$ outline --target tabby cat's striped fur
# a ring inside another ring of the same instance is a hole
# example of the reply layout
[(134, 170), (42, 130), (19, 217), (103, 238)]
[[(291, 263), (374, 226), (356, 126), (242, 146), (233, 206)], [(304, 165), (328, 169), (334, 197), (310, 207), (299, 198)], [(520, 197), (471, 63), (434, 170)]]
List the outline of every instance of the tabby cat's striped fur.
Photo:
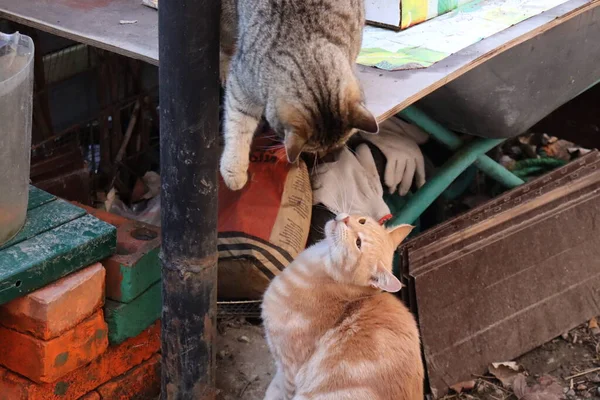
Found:
[(422, 400), (424, 372), (421, 356), (418, 330), (413, 316), (399, 300), (389, 293), (380, 291), (400, 291), (401, 285), (391, 272), (393, 252), (413, 228), (405, 224), (388, 231), (372, 219), (363, 217), (339, 215), (325, 226), (326, 239), (305, 250), (279, 275), (275, 278), (264, 295), (263, 306), (263, 319), (268, 344), (277, 366), (277, 372), (266, 393), (265, 400)]
[(226, 81), (224, 129), (225, 146), (221, 160), (220, 170), (227, 186), (236, 191), (246, 184), (251, 141), (260, 119), (264, 115), (271, 126), (283, 139), (289, 162), (295, 162), (302, 151), (322, 153), (341, 147), (357, 129), (377, 133), (377, 121), (363, 105), (363, 94), (354, 70), (354, 65), (360, 49), (364, 22), (364, 0), (236, 0), (224, 0), (222, 21), (229, 21), (235, 13), (238, 20), (237, 31), (222, 29), (222, 35), (237, 36), (233, 57), (229, 66), (230, 38), (221, 39), (228, 49), (222, 49), (222, 71), (229, 67)]

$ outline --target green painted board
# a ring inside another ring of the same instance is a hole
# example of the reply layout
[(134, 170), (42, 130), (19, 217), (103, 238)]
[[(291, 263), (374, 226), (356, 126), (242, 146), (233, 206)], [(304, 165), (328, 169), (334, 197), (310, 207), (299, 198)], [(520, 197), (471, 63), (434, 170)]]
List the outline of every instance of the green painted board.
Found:
[(110, 300), (106, 300), (105, 309), (105, 319), (108, 325), (109, 341), (112, 344), (118, 344), (129, 338), (137, 336), (145, 329), (160, 318), (162, 309), (161, 288), (161, 283), (157, 282), (130, 303), (121, 303)]
[(116, 228), (88, 214), (72, 221), (0, 251), (0, 305), (38, 289), (68, 274), (85, 267), (114, 253), (116, 246)]
[(23, 227), (15, 237), (6, 243), (0, 246), (0, 251), (23, 241), (34, 237), (42, 233), (50, 230), (87, 214), (83, 209), (75, 206), (63, 200), (57, 199), (43, 204), (38, 207), (28, 211), (26, 221)]
[(28, 210), (31, 210), (49, 202), (54, 201), (56, 197), (42, 190), (30, 185), (29, 187), (28, 204)]
[(119, 285), (114, 288), (109, 285), (107, 280), (106, 293), (106, 297), (110, 299), (123, 303), (128, 303), (132, 301), (154, 284), (160, 280), (161, 276), (161, 267), (159, 255), (160, 248), (157, 248), (150, 251), (143, 256), (133, 265), (120, 264), (120, 274), (121, 280)]

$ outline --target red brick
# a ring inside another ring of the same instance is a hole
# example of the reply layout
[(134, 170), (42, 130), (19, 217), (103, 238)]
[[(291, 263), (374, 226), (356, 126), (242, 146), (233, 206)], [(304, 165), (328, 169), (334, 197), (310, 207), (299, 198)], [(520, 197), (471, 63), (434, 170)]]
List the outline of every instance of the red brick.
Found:
[(62, 334), (90, 316), (103, 305), (104, 297), (105, 270), (99, 262), (84, 269), (74, 273), (30, 294), (0, 306), (0, 324), (11, 329), (45, 340), (49, 340)]
[(0, 327), (0, 364), (7, 368), (24, 376), (36, 382), (53, 382), (70, 372), (90, 362), (106, 351), (108, 344), (108, 329), (103, 317), (102, 309), (97, 312), (77, 326), (60, 336), (49, 341), (45, 341), (4, 327)]
[(108, 351), (89, 364), (68, 374), (55, 383), (36, 384), (6, 369), (0, 367), (0, 400), (75, 400), (114, 378), (125, 373), (150, 358), (160, 350), (160, 326), (158, 322), (136, 337), (130, 339), (115, 347), (109, 347)]
[(160, 228), (140, 222), (127, 219), (108, 212), (92, 208), (78, 203), (74, 203), (96, 217), (117, 227), (117, 253), (102, 261), (106, 271), (106, 297), (110, 299), (124, 303), (130, 303), (160, 279), (160, 263), (158, 255), (161, 243)]
[(98, 392), (94, 391), (93, 391), (79, 398), (78, 400), (101, 400), (101, 398)]
[(130, 222), (130, 220), (124, 217), (102, 210), (95, 208), (76, 202), (70, 202), (79, 207), (84, 209), (88, 213), (103, 221), (108, 223), (118, 228), (122, 224)]
[(152, 399), (160, 394), (161, 378), (161, 356), (156, 353), (152, 358), (122, 375), (97, 388), (98, 393), (102, 399), (119, 400)]

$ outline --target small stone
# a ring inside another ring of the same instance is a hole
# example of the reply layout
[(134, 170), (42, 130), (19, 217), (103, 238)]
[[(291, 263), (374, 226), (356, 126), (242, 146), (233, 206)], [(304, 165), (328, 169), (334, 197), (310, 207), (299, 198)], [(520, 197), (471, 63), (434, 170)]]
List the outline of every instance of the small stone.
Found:
[(239, 342), (246, 343), (250, 343), (250, 339), (246, 336), (240, 336), (238, 339)]
[(600, 375), (596, 374), (594, 375), (590, 378), (590, 380), (591, 382), (596, 383), (600, 383)]
[(569, 389), (570, 388), (567, 387), (563, 388), (563, 393), (565, 393), (565, 395), (568, 391)]
[(598, 396), (600, 396), (600, 387), (598, 387), (596, 391)]
[(562, 339), (567, 340), (569, 339), (569, 335), (568, 333), (564, 333), (561, 335)]
[(225, 359), (228, 354), (228, 352), (224, 350), (222, 350), (217, 353), (217, 359), (221, 360)]
[(555, 358), (550, 358), (547, 360), (547, 364), (550, 364), (555, 363), (556, 359), (555, 361)]
[(575, 388), (579, 391), (583, 391), (587, 389), (587, 386), (583, 384), (580, 384)]
[(576, 394), (574, 390), (571, 389), (567, 391), (566, 395), (569, 397), (574, 397)]
[(586, 392), (584, 395), (584, 398), (592, 398), (592, 394), (590, 392)]

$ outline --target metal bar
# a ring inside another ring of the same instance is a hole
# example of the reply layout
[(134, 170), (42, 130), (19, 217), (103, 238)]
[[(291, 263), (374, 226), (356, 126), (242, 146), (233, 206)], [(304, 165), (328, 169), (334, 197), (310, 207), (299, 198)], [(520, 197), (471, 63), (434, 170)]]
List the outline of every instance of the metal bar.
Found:
[(387, 224), (387, 226), (395, 226), (403, 223), (412, 224), (455, 179), (481, 156), (502, 142), (505, 139), (493, 139), (477, 138), (464, 146), (449, 160), (440, 169), (431, 179), (412, 196), (400, 211)]
[(180, 0), (161, 2), (159, 10), (159, 53), (160, 131), (162, 230), (162, 400), (215, 400), (215, 366), (217, 263), (217, 223), (219, 100), (219, 28), (220, 0)]
[[(452, 150), (459, 150), (464, 142), (455, 134), (428, 116), (415, 106), (409, 106), (400, 112), (399, 115), (418, 126), (437, 140)], [(521, 185), (525, 182), (486, 155), (482, 154), (476, 160), (475, 165), (484, 173), (508, 188), (513, 188)]]

